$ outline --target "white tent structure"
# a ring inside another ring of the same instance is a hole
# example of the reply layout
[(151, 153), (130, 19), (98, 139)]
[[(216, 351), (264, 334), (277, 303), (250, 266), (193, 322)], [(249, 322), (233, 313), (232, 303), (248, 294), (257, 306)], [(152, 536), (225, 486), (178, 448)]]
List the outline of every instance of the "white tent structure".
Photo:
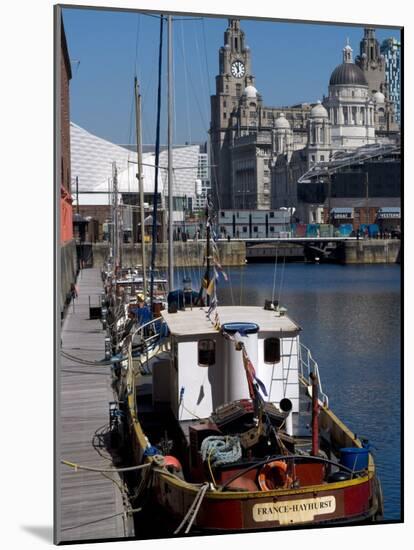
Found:
[[(93, 134), (71, 122), (71, 156), (72, 194), (75, 194), (75, 181), (78, 177), (79, 204), (83, 206), (109, 205), (112, 186), (112, 163), (116, 162), (118, 173), (118, 189), (120, 194), (138, 193), (137, 166), (137, 154), (129, 149), (112, 143)], [(185, 200), (187, 209), (196, 205), (196, 185), (200, 153), (200, 145), (188, 145), (173, 148), (173, 196), (183, 200), (175, 202), (174, 222), (182, 219), (184, 215), (183, 209), (179, 205)], [(155, 176), (155, 153), (143, 153), (143, 170), (144, 194), (148, 196), (154, 194)], [(161, 195), (162, 208), (166, 204), (168, 184), (167, 163), (167, 150), (160, 152), (158, 179), (158, 191)]]
[[(118, 188), (120, 193), (138, 192), (137, 171), (137, 154), (125, 148), (93, 135), (79, 126), (71, 122), (71, 171), (74, 179), (78, 178), (79, 193), (90, 195), (89, 200), (96, 194), (97, 204), (103, 204), (97, 196), (108, 192), (108, 180), (112, 180), (112, 163), (116, 162), (118, 173)], [(155, 176), (155, 156), (151, 153), (145, 153), (143, 157), (144, 187), (146, 193), (153, 193)], [(158, 184), (159, 193), (163, 191), (163, 179), (159, 173)], [(73, 180), (72, 185), (72, 192), (75, 192)]]

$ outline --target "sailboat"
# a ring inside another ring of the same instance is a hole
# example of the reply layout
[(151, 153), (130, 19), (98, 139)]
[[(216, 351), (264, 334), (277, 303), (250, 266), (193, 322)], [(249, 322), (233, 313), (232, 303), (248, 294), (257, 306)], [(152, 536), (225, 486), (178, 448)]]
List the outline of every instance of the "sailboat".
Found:
[[(154, 331), (154, 320), (137, 327), (121, 340), (122, 358), (114, 372), (114, 382), (126, 433), (127, 446), (134, 464), (140, 468), (133, 479), (136, 507), (149, 499), (148, 507), (162, 516), (170, 534), (233, 532), (278, 529), (301, 526), (356, 524), (381, 520), (383, 513), (383, 498), (370, 443), (359, 438), (336, 416), (322, 387), (318, 365), (309, 349), (301, 343), (301, 326), (289, 316), (286, 308), (273, 300), (268, 300), (261, 306), (220, 306), (217, 297), (217, 280), (223, 272), (214, 242), (211, 238), (212, 206), (208, 203), (205, 211), (207, 234), (205, 261), (206, 269), (201, 285), (205, 306), (184, 300), (170, 300), (167, 308), (161, 311)], [(142, 352), (134, 358), (133, 349), (137, 338), (141, 342)]]

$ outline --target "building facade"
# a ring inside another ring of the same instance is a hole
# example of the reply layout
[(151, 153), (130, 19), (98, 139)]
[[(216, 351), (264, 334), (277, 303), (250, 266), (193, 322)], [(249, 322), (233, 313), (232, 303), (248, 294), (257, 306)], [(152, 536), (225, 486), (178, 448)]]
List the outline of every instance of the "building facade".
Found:
[(209, 159), (208, 143), (205, 143), (200, 149), (198, 160), (198, 167), (196, 185), (196, 194), (194, 207), (194, 211), (199, 212), (205, 208), (207, 198), (211, 193), (211, 181)]
[(328, 84), (328, 96), (324, 96), (322, 102), (301, 104), (288, 107), (267, 107), (256, 86), (252, 68), (251, 52), (238, 19), (229, 19), (224, 36), (224, 44), (219, 51), (219, 73), (216, 78), (216, 93), (211, 98), (211, 130), (212, 197), (218, 209), (256, 209), (263, 210), (297, 206), (297, 179), (313, 164), (329, 161), (333, 154), (379, 143), (393, 143), (397, 139), (398, 127), (395, 121), (393, 103), (389, 97), (385, 76), (385, 58), (381, 55), (374, 29), (365, 29), (358, 57), (354, 63), (352, 47), (347, 43), (342, 52), (342, 63), (333, 70)]
[(242, 209), (240, 210), (218, 210), (217, 223), (220, 238), (226, 238), (247, 239), (258, 238), (287, 237), (291, 229), (292, 216), (288, 210), (271, 211)]
[(60, 115), (61, 136), (60, 149), (61, 153), (60, 174), (60, 242), (63, 244), (73, 239), (72, 208), (71, 183), (71, 151), (70, 128), (69, 82), (72, 77), (71, 67), (63, 21), (61, 19), (61, 35), (60, 76), (61, 80)]
[(390, 38), (383, 41), (381, 45), (381, 53), (385, 59), (385, 77), (387, 85), (387, 89), (390, 100), (393, 102), (394, 106), (395, 117), (398, 124), (400, 124), (401, 120), (401, 43), (394, 38)]
[(364, 73), (368, 86), (369, 93), (377, 104), (376, 115), (376, 126), (377, 130), (387, 131), (398, 130), (394, 101), (391, 97), (386, 72), (387, 61), (375, 36), (375, 29), (371, 28), (365, 28), (363, 37), (360, 43), (360, 52), (355, 61)]
[[(224, 46), (219, 49), (219, 73), (216, 77), (216, 93), (211, 98), (211, 124), (210, 128), (212, 177), (212, 198), (219, 208), (231, 208), (269, 209), (271, 205), (271, 185), (270, 162), (274, 152), (278, 146), (292, 150), (301, 148), (306, 144), (307, 122), (311, 106), (307, 104), (285, 107), (268, 107), (263, 104), (262, 96), (255, 86), (255, 78), (252, 73), (251, 52), (245, 40), (245, 36), (238, 19), (230, 19), (224, 35)], [(286, 122), (275, 124), (282, 113)], [(287, 124), (292, 131), (288, 139), (286, 135)]]

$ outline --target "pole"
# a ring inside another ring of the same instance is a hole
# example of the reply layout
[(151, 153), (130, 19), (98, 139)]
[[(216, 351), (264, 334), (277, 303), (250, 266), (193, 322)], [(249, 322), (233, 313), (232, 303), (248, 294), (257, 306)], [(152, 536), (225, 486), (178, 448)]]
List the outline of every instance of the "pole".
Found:
[(114, 257), (115, 273), (119, 265), (119, 235), (118, 212), (118, 198), (117, 175), (117, 169), (116, 162), (113, 162), (113, 211), (114, 215), (113, 224), (113, 239), (114, 253)]
[(317, 377), (313, 371), (310, 375), (312, 386), (312, 453), (310, 453), (314, 456), (318, 456), (319, 450), (319, 428), (318, 417), (319, 413), (318, 390), (318, 382)]
[(331, 214), (331, 175), (328, 169), (328, 224), (330, 224)]
[(369, 188), (368, 171), (368, 167), (366, 167), (367, 170), (365, 175), (366, 191), (366, 222), (368, 226), (369, 224)]
[(139, 87), (137, 77), (135, 77), (135, 92), (136, 114), (136, 132), (137, 150), (138, 172), (137, 176), (139, 185), (140, 218), (141, 234), (141, 259), (143, 275), (143, 285), (144, 301), (147, 297), (147, 279), (146, 266), (145, 243), (145, 219), (144, 198), (143, 177), (142, 154), (142, 145), (141, 112), (141, 96), (139, 92)]
[[(209, 287), (210, 281), (210, 222), (208, 208), (207, 206), (207, 210), (206, 233), (206, 241), (207, 239), (206, 246), (206, 289), (210, 288)], [(205, 305), (209, 306), (210, 304), (210, 299), (208, 294), (206, 294), (206, 300), (207, 304)]]
[(173, 253), (173, 167), (172, 146), (173, 124), (172, 120), (173, 100), (173, 85), (172, 62), (172, 18), (170, 14), (168, 17), (168, 262), (169, 284), (169, 288), (171, 291), (174, 287), (174, 271), (173, 266), (174, 262)]
[(153, 212), (152, 243), (151, 263), (150, 280), (150, 296), (151, 312), (153, 307), (154, 287), (154, 275), (156, 251), (157, 229), (157, 217), (158, 195), (158, 180), (159, 168), (160, 146), (160, 124), (161, 102), (162, 69), (163, 32), (164, 16), (161, 14), (160, 21), (160, 36), (159, 47), (158, 70), (157, 111), (156, 135), (155, 154), (155, 178), (154, 189)]
[(78, 176), (76, 176), (76, 201), (77, 205), (76, 210), (77, 214), (79, 214), (79, 197), (78, 180)]

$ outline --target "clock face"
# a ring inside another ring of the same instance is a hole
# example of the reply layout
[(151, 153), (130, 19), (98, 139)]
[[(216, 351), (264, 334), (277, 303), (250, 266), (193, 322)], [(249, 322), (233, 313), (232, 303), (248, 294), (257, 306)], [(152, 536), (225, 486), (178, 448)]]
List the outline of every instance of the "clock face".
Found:
[(240, 61), (237, 60), (232, 63), (231, 70), (232, 75), (236, 78), (242, 78), (245, 74), (245, 68), (244, 64)]

